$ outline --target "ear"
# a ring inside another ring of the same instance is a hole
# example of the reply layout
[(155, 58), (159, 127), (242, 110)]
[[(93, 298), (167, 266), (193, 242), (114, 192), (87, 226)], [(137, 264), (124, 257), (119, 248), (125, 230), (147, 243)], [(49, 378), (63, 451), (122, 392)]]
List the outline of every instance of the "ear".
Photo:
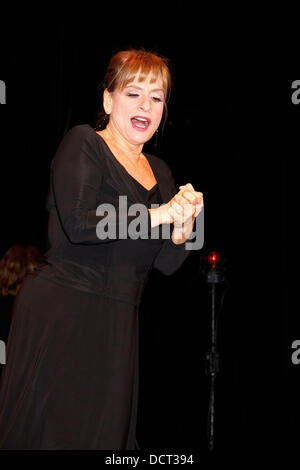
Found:
[(108, 115), (111, 113), (112, 109), (112, 97), (110, 92), (106, 89), (105, 88), (103, 95), (103, 106), (104, 110)]

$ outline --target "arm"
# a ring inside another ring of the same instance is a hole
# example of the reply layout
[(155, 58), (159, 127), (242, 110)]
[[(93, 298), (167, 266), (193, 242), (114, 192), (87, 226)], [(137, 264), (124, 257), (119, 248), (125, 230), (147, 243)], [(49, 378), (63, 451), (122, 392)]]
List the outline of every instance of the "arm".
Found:
[[(173, 196), (169, 203), (165, 205), (170, 221), (160, 222), (163, 223), (173, 223), (173, 229), (171, 238), (164, 241), (163, 245), (154, 262), (153, 267), (157, 269), (166, 275), (173, 274), (182, 264), (189, 254), (189, 250), (186, 249), (185, 243), (188, 239), (193, 229), (194, 222), (202, 207), (203, 200), (202, 193), (195, 192), (193, 187), (189, 184), (180, 187), (181, 191), (176, 194), (176, 189), (173, 177), (167, 165), (165, 165), (167, 178), (171, 193)], [(159, 219), (159, 214), (154, 212), (158, 209), (153, 209), (151, 216), (151, 220), (155, 225)]]

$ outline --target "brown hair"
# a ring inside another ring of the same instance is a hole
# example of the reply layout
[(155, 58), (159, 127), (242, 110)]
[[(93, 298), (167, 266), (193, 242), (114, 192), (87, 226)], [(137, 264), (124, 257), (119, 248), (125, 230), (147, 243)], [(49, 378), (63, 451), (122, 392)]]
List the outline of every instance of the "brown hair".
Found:
[(26, 246), (20, 245), (14, 245), (6, 252), (0, 261), (0, 295), (4, 296), (11, 295), (16, 296), (26, 275), (34, 271), (34, 268), (38, 266), (41, 255), (37, 248), (31, 245)]
[[(172, 82), (170, 70), (170, 64), (168, 59), (156, 53), (147, 51), (143, 49), (128, 49), (130, 50), (120, 51), (113, 55), (108, 66), (103, 80), (98, 88), (99, 93), (102, 92), (101, 99), (106, 88), (110, 93), (118, 89), (122, 90), (131, 82), (134, 80), (135, 76), (139, 73), (139, 82), (144, 81), (151, 72), (151, 78), (150, 83), (155, 82), (159, 76), (161, 77), (164, 91), (164, 114), (165, 112), (164, 123), (167, 117), (167, 106), (166, 104), (169, 99), (171, 90)], [(109, 119), (103, 108), (103, 104), (101, 101), (96, 123), (95, 130), (99, 130), (105, 128)]]

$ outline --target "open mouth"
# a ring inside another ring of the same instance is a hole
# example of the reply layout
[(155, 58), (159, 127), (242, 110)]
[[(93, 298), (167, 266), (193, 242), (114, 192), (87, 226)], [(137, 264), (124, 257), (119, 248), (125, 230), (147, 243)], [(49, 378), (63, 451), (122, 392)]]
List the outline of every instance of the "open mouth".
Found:
[(133, 127), (138, 130), (146, 130), (150, 124), (151, 122), (152, 121), (148, 118), (146, 118), (139, 116), (134, 116), (131, 120)]

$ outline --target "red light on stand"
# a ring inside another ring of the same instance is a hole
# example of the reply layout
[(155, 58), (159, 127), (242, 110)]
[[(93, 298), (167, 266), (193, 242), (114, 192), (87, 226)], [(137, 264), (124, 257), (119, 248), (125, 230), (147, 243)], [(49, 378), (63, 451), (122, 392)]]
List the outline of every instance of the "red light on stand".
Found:
[(216, 268), (220, 258), (217, 252), (211, 252), (208, 256), (208, 260), (212, 268)]

